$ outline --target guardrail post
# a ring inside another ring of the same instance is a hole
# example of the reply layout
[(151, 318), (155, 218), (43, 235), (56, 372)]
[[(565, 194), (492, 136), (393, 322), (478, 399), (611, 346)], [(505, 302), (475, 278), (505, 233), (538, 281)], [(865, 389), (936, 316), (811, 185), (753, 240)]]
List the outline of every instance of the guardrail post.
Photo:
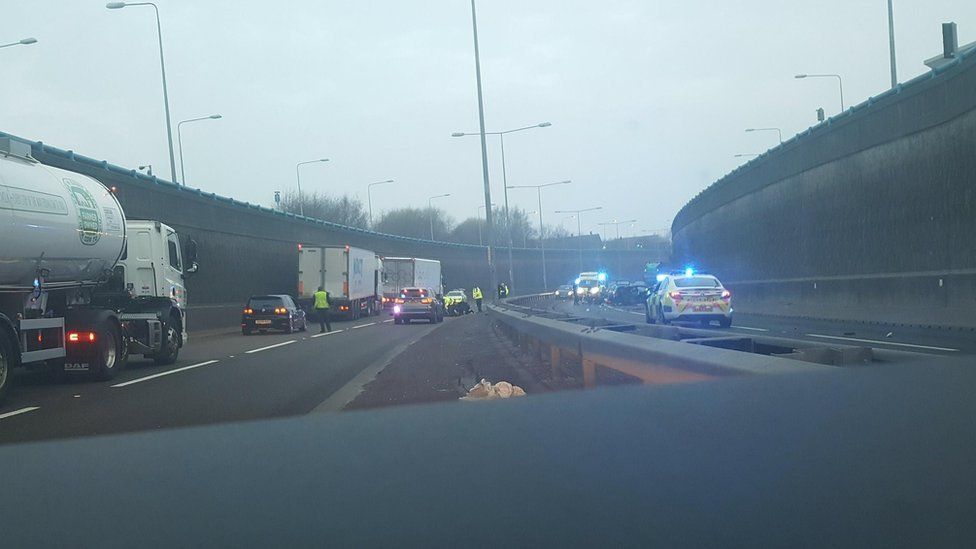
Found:
[(583, 384), (584, 388), (592, 388), (596, 386), (596, 368), (597, 364), (593, 361), (586, 358), (582, 357)]

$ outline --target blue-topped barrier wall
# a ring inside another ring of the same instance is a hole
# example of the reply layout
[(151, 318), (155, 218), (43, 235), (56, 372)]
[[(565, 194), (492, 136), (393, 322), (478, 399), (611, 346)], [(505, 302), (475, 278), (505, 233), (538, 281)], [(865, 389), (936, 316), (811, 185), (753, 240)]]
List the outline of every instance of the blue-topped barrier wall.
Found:
[[(33, 142), (0, 132), (0, 137), (9, 137), (31, 144), (33, 156), (43, 163), (94, 177), (108, 187), (113, 187), (128, 218), (158, 220), (176, 228), (184, 238), (190, 237), (198, 243), (199, 272), (187, 278), (190, 326), (197, 330), (230, 327), (238, 324), (241, 307), (249, 295), (267, 293), (294, 293), (297, 287), (297, 245), (348, 245), (372, 250), (383, 256), (418, 257), (441, 260), (445, 287), (468, 289), (477, 284), (489, 295), (486, 247), (404, 237), (379, 233), (285, 213), (176, 184), (39, 142)], [(583, 271), (603, 266), (636, 275), (642, 272), (644, 261), (660, 261), (643, 250), (583, 250)], [(542, 290), (542, 256), (538, 249), (512, 248), (516, 291), (533, 292)], [(548, 284), (551, 288), (575, 278), (580, 269), (579, 251), (574, 249), (554, 249), (545, 251)], [(507, 248), (496, 248), (494, 252), (500, 281), (508, 278)]]
[(696, 196), (677, 215), (672, 225), (674, 259), (680, 263), (698, 264), (717, 274), (733, 288), (735, 308), (741, 312), (843, 319), (902, 324), (976, 328), (976, 51), (970, 51), (942, 69), (925, 74), (858, 105), (807, 130), (733, 171)]

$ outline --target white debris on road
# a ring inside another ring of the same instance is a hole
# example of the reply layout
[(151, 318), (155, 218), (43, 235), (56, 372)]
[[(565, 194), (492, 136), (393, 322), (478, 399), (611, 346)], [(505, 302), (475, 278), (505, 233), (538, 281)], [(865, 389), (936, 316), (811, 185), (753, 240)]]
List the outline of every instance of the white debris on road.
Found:
[(467, 395), (459, 400), (487, 400), (523, 396), (527, 395), (521, 387), (513, 385), (509, 382), (503, 381), (493, 384), (484, 379), (469, 390)]

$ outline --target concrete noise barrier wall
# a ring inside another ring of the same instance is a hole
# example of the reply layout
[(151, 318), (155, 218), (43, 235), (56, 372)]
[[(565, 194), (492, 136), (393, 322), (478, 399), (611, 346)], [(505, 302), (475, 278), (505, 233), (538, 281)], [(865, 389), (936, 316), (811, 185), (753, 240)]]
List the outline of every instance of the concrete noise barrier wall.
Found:
[(942, 69), (921, 76), (802, 133), (722, 178), (689, 202), (676, 217), (672, 228), (675, 260), (712, 271), (731, 286), (737, 311), (902, 324), (976, 328), (976, 54), (973, 50)]
[[(33, 156), (43, 163), (88, 175), (114, 188), (128, 218), (158, 220), (174, 227), (185, 238), (197, 241), (200, 268), (198, 274), (188, 275), (189, 323), (194, 330), (233, 327), (239, 323), (241, 307), (250, 295), (269, 293), (294, 294), (297, 287), (297, 245), (348, 245), (369, 249), (386, 256), (422, 257), (441, 261), (444, 283), (447, 289), (481, 287), (489, 297), (495, 293), (489, 288), (486, 247), (417, 239), (378, 233), (289, 214), (186, 187), (38, 142), (32, 142), (0, 132), (0, 137), (8, 137), (31, 144)], [(638, 275), (645, 261), (660, 261), (643, 250), (583, 250), (581, 261), (578, 250), (556, 249), (544, 252), (549, 287), (567, 283), (581, 271), (608, 265)], [(521, 292), (542, 290), (542, 255), (538, 249), (513, 249), (514, 287)], [(507, 280), (507, 248), (494, 248), (498, 280)]]

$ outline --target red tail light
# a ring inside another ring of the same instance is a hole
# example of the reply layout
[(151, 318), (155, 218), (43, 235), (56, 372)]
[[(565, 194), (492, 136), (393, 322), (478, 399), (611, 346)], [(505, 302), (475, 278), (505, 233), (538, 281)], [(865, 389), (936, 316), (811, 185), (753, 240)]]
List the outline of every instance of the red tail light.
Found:
[(723, 290), (723, 291), (721, 295), (722, 299), (726, 299), (726, 300), (731, 298), (731, 294), (729, 290)]
[(94, 332), (76, 332), (72, 331), (67, 333), (67, 341), (74, 343), (85, 342), (94, 343), (96, 340), (96, 336)]
[(280, 308), (275, 308), (274, 313), (275, 311), (275, 314), (283, 315), (287, 315), (289, 313), (288, 312), (287, 308), (282, 307)]
[(678, 291), (673, 291), (669, 292), (669, 297), (673, 300), (677, 301), (682, 299), (682, 294)]
[(404, 299), (398, 298), (396, 300), (395, 298), (395, 303), (398, 304), (402, 304), (405, 302)]
[(249, 308), (245, 308), (243, 311), (244, 314), (253, 314), (253, 309)]

